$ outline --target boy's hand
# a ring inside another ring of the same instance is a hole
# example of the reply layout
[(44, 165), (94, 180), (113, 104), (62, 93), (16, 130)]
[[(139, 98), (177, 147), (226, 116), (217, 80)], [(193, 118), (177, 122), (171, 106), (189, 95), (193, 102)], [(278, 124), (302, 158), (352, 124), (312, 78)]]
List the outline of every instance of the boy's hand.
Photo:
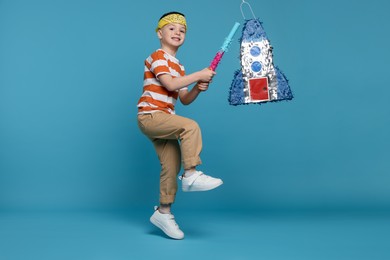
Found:
[(208, 90), (209, 82), (198, 82), (196, 85), (196, 86), (198, 89), (199, 90), (202, 92)]
[(210, 82), (215, 74), (216, 74), (216, 72), (211, 70), (212, 69), (206, 68), (198, 72), (199, 74), (199, 81), (204, 82)]

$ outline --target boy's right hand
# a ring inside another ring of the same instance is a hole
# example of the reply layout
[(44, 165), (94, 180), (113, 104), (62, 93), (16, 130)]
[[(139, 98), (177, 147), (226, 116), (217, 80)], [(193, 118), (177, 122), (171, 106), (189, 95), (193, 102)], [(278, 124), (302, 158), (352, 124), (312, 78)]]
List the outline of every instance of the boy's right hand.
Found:
[(210, 82), (215, 74), (216, 74), (216, 72), (208, 68), (206, 68), (198, 72), (199, 74), (199, 81), (206, 82)]

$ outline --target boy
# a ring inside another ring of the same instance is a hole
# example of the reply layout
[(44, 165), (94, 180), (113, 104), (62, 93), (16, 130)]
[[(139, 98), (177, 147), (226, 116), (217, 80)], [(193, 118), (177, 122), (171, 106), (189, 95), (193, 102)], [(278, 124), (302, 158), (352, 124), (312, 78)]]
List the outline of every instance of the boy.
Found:
[[(160, 183), (160, 207), (155, 207), (155, 211), (149, 220), (170, 237), (176, 239), (184, 239), (184, 234), (180, 229), (171, 213), (171, 205), (174, 201), (177, 190), (177, 176), (180, 171), (182, 160), (184, 167), (184, 174), (178, 178), (182, 181), (182, 191), (204, 191), (214, 189), (223, 183), (221, 179), (210, 177), (195, 169), (202, 162), (199, 157), (202, 147), (202, 140), (200, 128), (195, 121), (175, 114), (175, 104), (178, 97), (185, 106), (192, 103), (202, 91), (206, 91), (211, 80), (216, 73), (207, 68), (185, 76), (184, 68), (176, 57), (179, 47), (184, 43), (187, 27), (185, 16), (178, 12), (171, 12), (165, 14), (160, 18), (156, 29), (157, 35), (160, 40), (161, 48), (150, 55), (145, 61), (144, 82), (143, 93), (138, 103), (138, 125), (140, 129), (152, 142), (156, 151), (161, 164)], [(187, 86), (196, 82), (194, 87), (189, 91)]]

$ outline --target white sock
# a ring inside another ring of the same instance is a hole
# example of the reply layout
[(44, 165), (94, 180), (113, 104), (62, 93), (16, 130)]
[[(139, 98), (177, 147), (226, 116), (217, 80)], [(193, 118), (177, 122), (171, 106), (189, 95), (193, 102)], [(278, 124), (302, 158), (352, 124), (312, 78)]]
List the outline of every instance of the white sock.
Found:
[(184, 174), (184, 178), (185, 176), (186, 178), (192, 176), (195, 172), (196, 174), (196, 170), (185, 170)]

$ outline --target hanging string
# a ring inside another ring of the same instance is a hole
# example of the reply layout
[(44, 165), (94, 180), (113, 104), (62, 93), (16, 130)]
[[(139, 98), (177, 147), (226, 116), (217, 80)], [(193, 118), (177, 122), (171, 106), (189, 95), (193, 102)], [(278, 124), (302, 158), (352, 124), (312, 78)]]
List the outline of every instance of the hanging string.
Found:
[(256, 18), (250, 4), (244, 0), (242, 0), (242, 2), (240, 6), (241, 12), (244, 19), (246, 20), (246, 18), (243, 11), (243, 4), (249, 5), (247, 6), (249, 7), (251, 12), (254, 19), (256, 19)]

